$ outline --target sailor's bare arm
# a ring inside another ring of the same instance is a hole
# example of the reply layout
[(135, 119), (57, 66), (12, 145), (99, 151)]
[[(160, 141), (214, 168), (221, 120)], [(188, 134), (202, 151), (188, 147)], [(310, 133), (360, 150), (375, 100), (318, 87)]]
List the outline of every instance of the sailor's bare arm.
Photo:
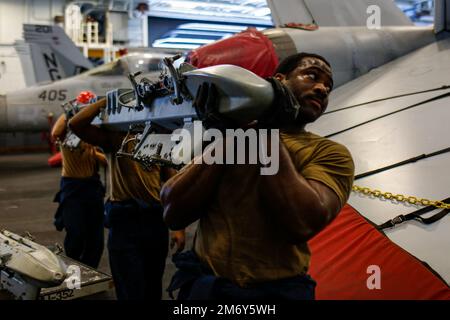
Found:
[(93, 145), (99, 146), (105, 149), (111, 149), (109, 135), (107, 131), (91, 124), (94, 119), (106, 105), (106, 97), (94, 103), (86, 106), (83, 109), (70, 119), (69, 124), (70, 129), (82, 140), (89, 143)]
[(284, 231), (289, 241), (293, 243), (298, 243), (307, 241), (315, 235), (321, 230), (337, 215), (341, 208), (339, 199), (335, 192), (324, 184), (318, 181), (305, 179), (296, 169), (284, 144), (280, 142), (280, 159), (279, 172), (275, 175), (262, 176), (261, 195), (261, 199), (266, 201), (268, 213), (273, 214), (276, 220)]
[(101, 165), (105, 167), (107, 166), (107, 161), (106, 157), (104, 153), (99, 151), (100, 150), (96, 150), (95, 153), (95, 155), (97, 159), (100, 164)]
[(62, 114), (57, 120), (52, 129), (51, 135), (54, 141), (58, 140), (62, 140), (65, 138), (66, 132), (66, 118), (65, 114)]
[(223, 165), (217, 165), (197, 164), (191, 163), (179, 173), (166, 182), (161, 191), (161, 199), (164, 209), (164, 218), (167, 225), (173, 230), (179, 230), (184, 228), (199, 218), (208, 206), (215, 191), (219, 183), (223, 170)]

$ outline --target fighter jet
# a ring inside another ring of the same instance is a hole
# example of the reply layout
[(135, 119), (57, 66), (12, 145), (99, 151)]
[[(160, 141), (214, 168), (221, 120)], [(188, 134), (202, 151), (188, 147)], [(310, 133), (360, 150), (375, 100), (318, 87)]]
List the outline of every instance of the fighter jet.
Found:
[[(422, 29), (412, 26), (400, 12), (394, 10), (392, 1), (341, 1), (311, 0), (297, 1), (291, 0), (289, 4), (269, 1), (275, 19), (282, 9), (288, 10), (304, 30), (281, 28), (288, 36), (287, 46), (294, 44), (295, 50), (320, 53), (331, 62), (338, 84), (331, 97), (327, 113), (307, 129), (344, 144), (354, 156), (356, 171), (355, 183), (348, 203), (334, 221), (325, 230), (309, 241), (312, 257), (310, 272), (318, 284), (316, 294), (317, 299), (411, 299), (416, 300), (435, 299), (450, 300), (450, 260), (447, 253), (450, 247), (450, 218), (449, 213), (450, 167), (450, 127), (447, 123), (449, 118), (450, 88), (448, 77), (450, 70), (450, 20), (448, 0), (435, 0), (435, 28)], [(123, 127), (123, 123), (142, 123), (149, 120), (160, 121), (175, 114), (176, 105), (166, 108), (156, 100), (150, 108), (120, 109), (114, 104), (101, 119), (103, 125)], [(211, 76), (215, 79), (217, 74), (225, 78), (214, 83), (223, 91), (229, 85), (227, 68), (201, 65), (206, 52), (223, 52), (212, 64), (226, 64), (237, 60), (233, 54), (224, 51), (223, 41), (194, 51), (190, 56), (200, 69), (186, 72), (186, 76), (201, 76), (203, 80)], [(144, 139), (137, 145), (135, 160), (146, 162), (149, 157), (142, 153), (146, 146), (165, 156), (165, 140), (149, 139), (144, 130)], [(270, 46), (265, 52), (276, 60), (283, 51), (280, 43), (271, 47), (263, 32), (262, 43)], [(179, 121), (189, 115), (195, 119), (195, 112), (186, 101), (179, 105)], [(382, 18), (377, 28), (368, 28), (369, 11), (370, 5)], [(402, 30), (404, 43), (385, 31), (395, 29)], [(339, 28), (322, 27), (328, 21), (350, 26)], [(423, 33), (408, 40), (405, 37), (419, 30)], [(391, 54), (397, 49), (405, 49), (409, 54)], [(281, 25), (292, 20), (275, 22)], [(383, 59), (383, 53), (388, 53), (389, 58)], [(318, 28), (311, 28), (312, 21)], [(234, 50), (241, 57), (242, 51)], [(147, 146), (142, 141), (152, 142)]]
[(0, 95), (0, 131), (7, 132), (49, 130), (48, 115), (57, 116), (62, 113), (61, 104), (75, 98), (82, 91), (88, 90), (101, 96), (111, 89), (118, 87), (130, 87), (130, 83), (127, 77), (129, 73), (142, 72), (144, 76), (152, 80), (157, 80), (160, 74), (160, 67), (161, 59), (168, 55), (161, 52), (153, 52), (131, 53), (110, 63), (93, 68), (90, 62), (82, 56), (80, 52), (59, 26), (24, 25), (24, 39), (30, 44), (29, 48), (22, 45), (18, 46), (22, 61), (29, 64), (24, 56), (31, 56), (33, 68), (26, 67), (32, 73), (28, 77), (28, 83), (39, 82), (35, 85), (20, 90), (8, 92), (4, 95)]

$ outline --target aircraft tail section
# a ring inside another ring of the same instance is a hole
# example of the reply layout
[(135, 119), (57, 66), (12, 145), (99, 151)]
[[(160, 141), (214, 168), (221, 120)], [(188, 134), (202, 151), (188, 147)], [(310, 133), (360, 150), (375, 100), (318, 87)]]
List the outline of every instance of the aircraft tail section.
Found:
[[(28, 54), (28, 61), (31, 59), (33, 66), (34, 76), (35, 82), (53, 81), (58, 80), (78, 74), (93, 67), (92, 63), (88, 59), (84, 57), (80, 51), (65, 33), (63, 29), (57, 26), (38, 25), (30, 24), (24, 24), (23, 30), (24, 34), (24, 39), (28, 47), (19, 42), (16, 48), (21, 58), (22, 64), (26, 63)], [(23, 65), (24, 69), (30, 66)]]
[(314, 23), (321, 27), (326, 26), (366, 26), (367, 22), (371, 15), (375, 14), (379, 14), (381, 26), (412, 26), (412, 22), (408, 19), (392, 0), (360, 0), (354, 1), (332, 0), (285, 0), (281, 1), (275, 0), (268, 0), (268, 4), (271, 10), (273, 22), (277, 28), (289, 23), (296, 23), (309, 24)]
[(33, 65), (33, 62), (31, 58), (31, 51), (30, 44), (25, 43), (23, 40), (16, 40), (14, 44), (15, 49), (19, 57), (25, 81), (27, 87), (36, 84), (37, 82)]

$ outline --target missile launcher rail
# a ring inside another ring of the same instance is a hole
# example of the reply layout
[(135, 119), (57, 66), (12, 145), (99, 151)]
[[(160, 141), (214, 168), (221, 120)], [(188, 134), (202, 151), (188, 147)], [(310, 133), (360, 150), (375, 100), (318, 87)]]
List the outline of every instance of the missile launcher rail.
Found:
[[(271, 83), (243, 68), (232, 65), (220, 65), (199, 69), (185, 63), (181, 64), (179, 68), (174, 68), (174, 62), (182, 56), (178, 55), (163, 60), (168, 70), (161, 73), (160, 82), (152, 83), (144, 77), (137, 83), (136, 78), (140, 73), (129, 76), (134, 89), (118, 89), (108, 92), (106, 96), (106, 108), (92, 123), (111, 130), (128, 131), (135, 134), (133, 140), (126, 137), (118, 155), (130, 158), (137, 161), (146, 167), (156, 164), (174, 166), (185, 163), (191, 159), (193, 150), (202, 141), (175, 141), (171, 135), (160, 131), (171, 132), (176, 129), (186, 129), (193, 135), (193, 121), (198, 120), (199, 116), (192, 103), (200, 85), (206, 83), (215, 85), (218, 92), (218, 113), (235, 122), (245, 124), (260, 117), (272, 104), (274, 97), (274, 93)], [(131, 153), (125, 152), (126, 144), (132, 141), (136, 143)], [(186, 150), (184, 143), (189, 143), (191, 154), (182, 154), (181, 150)]]

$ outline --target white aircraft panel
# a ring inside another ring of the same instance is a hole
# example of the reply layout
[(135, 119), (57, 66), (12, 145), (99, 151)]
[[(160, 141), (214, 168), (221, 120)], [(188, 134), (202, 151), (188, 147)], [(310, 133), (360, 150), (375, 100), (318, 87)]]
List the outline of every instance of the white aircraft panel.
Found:
[(271, 15), (273, 23), (275, 27), (279, 27), (285, 24), (293, 22), (301, 23), (305, 24), (309, 24), (313, 22), (313, 18), (305, 5), (303, 0), (282, 0), (284, 1), (267, 0), (267, 3), (271, 11)]
[[(450, 133), (445, 119), (449, 119), (450, 111), (447, 107), (450, 103), (449, 98), (445, 98), (389, 116), (332, 137), (335, 140), (345, 144), (354, 155), (357, 174), (372, 170), (425, 153), (432, 152), (450, 146), (450, 141), (446, 141), (443, 137), (449, 137)], [(398, 59), (337, 89), (331, 97), (329, 111), (343, 107), (375, 99), (448, 85), (450, 81), (447, 76), (450, 72), (450, 38), (418, 50), (404, 57)], [(325, 115), (315, 123), (306, 128), (321, 135), (326, 135), (390, 112), (442, 94), (449, 90), (440, 90), (433, 92), (388, 100)]]
[[(450, 92), (450, 88), (448, 89), (408, 96), (386, 100), (354, 107), (354, 108), (345, 109), (338, 111), (327, 112), (313, 124), (309, 125), (309, 129), (310, 129), (322, 135), (332, 134), (363, 122), (413, 105), (419, 102), (427, 100), (449, 92)], [(411, 110), (422, 108), (422, 106), (417, 106)]]
[(431, 27), (407, 27), (403, 26), (387, 27), (380, 30), (369, 30), (365, 27), (321, 27), (315, 31), (305, 31), (292, 28), (286, 28), (282, 30), (292, 39), (298, 52), (312, 52), (324, 56), (331, 64), (333, 70), (334, 86), (338, 87), (370, 71), (375, 67), (384, 65), (398, 57), (403, 56), (419, 48), (421, 48), (435, 41), (434, 34)]
[(401, 26), (412, 25), (412, 23), (401, 11), (392, 0), (336, 0), (332, 1), (326, 0), (285, 0), (281, 1), (267, 0), (268, 4), (271, 10), (272, 19), (275, 26), (279, 26), (293, 22), (308, 24), (314, 22), (320, 26), (366, 26), (368, 17), (367, 8), (371, 5), (377, 5), (380, 9), (380, 18), (382, 26)]
[(393, 0), (337, 0), (333, 1), (325, 0), (304, 0), (311, 14), (319, 26), (366, 26), (368, 17), (372, 14), (367, 14), (367, 9), (369, 6), (376, 5), (380, 11), (380, 21), (382, 26), (414, 25), (413, 24), (396, 5)]
[[(410, 195), (435, 200), (441, 200), (450, 196), (450, 153), (419, 161), (413, 164), (407, 165), (355, 181), (355, 184), (398, 194)], [(450, 257), (449, 253), (450, 243), (449, 231), (450, 227), (450, 214), (430, 225), (424, 225), (417, 221), (410, 221), (385, 230), (386, 235), (395, 243), (419, 259), (426, 262), (450, 284)], [(401, 214), (407, 214), (416, 210), (421, 207), (410, 205), (400, 204), (394, 201), (371, 198), (360, 194), (352, 193), (349, 203), (364, 216), (376, 224), (381, 224)], [(439, 209), (422, 216), (428, 217), (438, 212)]]
[[(450, 147), (450, 98), (446, 97), (378, 120), (335, 136), (331, 138), (348, 147), (354, 157), (357, 173), (362, 173), (427, 153)], [(427, 46), (375, 70), (337, 89), (331, 98), (330, 111), (343, 107), (376, 99), (449, 85), (450, 63), (450, 38)], [(450, 153), (446, 153), (354, 181), (358, 185), (396, 194), (408, 195), (435, 200), (441, 200), (450, 196)], [(448, 253), (450, 246), (450, 214), (439, 221), (427, 226), (415, 221), (406, 222), (394, 228), (385, 230), (386, 235), (395, 243), (429, 265), (450, 284), (450, 258)], [(324, 135), (366, 120), (450, 91), (446, 89), (422, 94), (388, 100), (326, 115), (314, 125), (308, 126), (308, 130)], [(348, 202), (364, 216), (376, 224), (381, 224), (401, 214), (407, 214), (420, 208), (412, 205), (406, 205), (364, 196), (353, 193)], [(423, 217), (427, 217), (439, 211), (435, 210)]]
[(357, 79), (342, 86), (333, 91), (330, 97), (330, 104), (327, 110), (333, 110), (337, 108), (348, 106), (386, 97), (439, 87), (443, 85), (450, 85), (450, 79), (448, 76), (450, 73), (450, 40), (446, 39), (426, 46), (411, 53), (373, 70)]
[[(450, 114), (450, 97), (442, 99), (382, 118), (330, 138), (344, 144), (354, 156), (357, 175), (362, 173), (402, 161), (419, 155), (431, 153), (450, 146), (450, 128), (447, 124)], [(404, 107), (413, 104), (413, 97), (408, 97), (405, 104), (396, 104), (388, 103), (373, 110), (369, 107), (364, 107), (357, 110), (349, 110), (342, 114), (336, 113), (319, 123), (320, 127), (307, 129), (322, 136), (351, 126)], [(419, 101), (426, 98), (416, 98)]]

